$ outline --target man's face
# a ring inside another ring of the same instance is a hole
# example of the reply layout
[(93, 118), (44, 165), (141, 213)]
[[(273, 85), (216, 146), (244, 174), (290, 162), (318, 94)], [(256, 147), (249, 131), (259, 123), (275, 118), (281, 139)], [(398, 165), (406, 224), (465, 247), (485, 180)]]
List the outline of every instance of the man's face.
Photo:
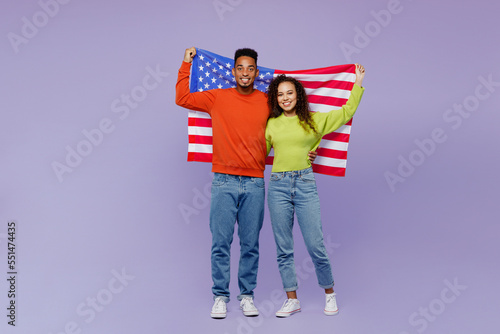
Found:
[(255, 79), (259, 72), (254, 59), (250, 57), (246, 56), (242, 56), (236, 59), (235, 67), (232, 69), (232, 73), (236, 80), (237, 85), (243, 88), (247, 88), (252, 87)]

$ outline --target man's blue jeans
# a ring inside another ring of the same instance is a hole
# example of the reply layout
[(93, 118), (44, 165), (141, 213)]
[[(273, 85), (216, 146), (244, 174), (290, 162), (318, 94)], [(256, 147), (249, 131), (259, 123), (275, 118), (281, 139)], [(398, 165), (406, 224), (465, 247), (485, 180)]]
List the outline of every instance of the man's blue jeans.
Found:
[(277, 248), (277, 259), (283, 285), (285, 291), (294, 291), (298, 289), (294, 260), (294, 247), (293, 236), (294, 212), (295, 212), (308, 252), (314, 264), (319, 286), (325, 289), (332, 288), (334, 284), (331, 267), (324, 244), (320, 211), (320, 206), (314, 174), (311, 167), (303, 170), (271, 173), (268, 192), (268, 202), (271, 221)]
[(240, 290), (239, 300), (246, 296), (253, 296), (253, 291), (256, 287), (259, 255), (259, 235), (263, 223), (265, 191), (265, 186), (263, 178), (214, 173), (211, 192), (210, 228), (212, 235), (212, 241), (211, 260), (213, 285), (212, 290), (214, 297), (221, 297), (227, 302), (229, 301), (230, 263), (230, 250), (234, 232), (235, 222), (238, 222), (238, 236), (240, 240), (240, 255), (238, 275), (238, 283)]

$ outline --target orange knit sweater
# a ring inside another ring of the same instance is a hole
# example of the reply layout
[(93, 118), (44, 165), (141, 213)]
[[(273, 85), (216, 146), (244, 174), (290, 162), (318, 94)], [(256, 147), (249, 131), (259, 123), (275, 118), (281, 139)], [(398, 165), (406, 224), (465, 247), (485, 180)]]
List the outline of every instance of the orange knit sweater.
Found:
[(265, 130), (269, 112), (267, 105), (267, 95), (257, 90), (248, 95), (242, 95), (235, 88), (223, 89), (218, 89), (201, 92), (190, 93), (189, 86), (189, 80), (191, 64), (184, 61), (179, 70), (176, 88), (176, 103), (180, 106), (190, 109), (209, 113), (212, 119), (213, 154), (212, 161), (212, 172), (255, 177), (263, 177), (266, 153)]

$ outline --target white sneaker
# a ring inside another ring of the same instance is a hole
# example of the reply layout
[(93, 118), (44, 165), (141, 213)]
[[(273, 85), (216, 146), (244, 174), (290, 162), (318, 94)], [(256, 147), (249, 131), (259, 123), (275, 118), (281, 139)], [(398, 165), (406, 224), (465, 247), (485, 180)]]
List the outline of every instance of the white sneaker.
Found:
[(301, 311), (300, 304), (300, 302), (296, 299), (287, 299), (282, 306), (280, 310), (276, 312), (276, 317), (288, 317), (293, 314)]
[(336, 294), (334, 293), (330, 294), (326, 294), (326, 303), (325, 307), (324, 312), (326, 315), (334, 315), (338, 314), (339, 310), (337, 304), (336, 298)]
[(220, 297), (217, 297), (214, 302), (214, 304), (211, 311), (211, 317), (213, 318), (222, 319), (226, 317), (227, 310), (226, 306), (226, 302)]
[(255, 306), (251, 297), (245, 297), (241, 300), (240, 305), (240, 309), (242, 309), (244, 315), (247, 316), (257, 316), (259, 315), (259, 311), (258, 310)]

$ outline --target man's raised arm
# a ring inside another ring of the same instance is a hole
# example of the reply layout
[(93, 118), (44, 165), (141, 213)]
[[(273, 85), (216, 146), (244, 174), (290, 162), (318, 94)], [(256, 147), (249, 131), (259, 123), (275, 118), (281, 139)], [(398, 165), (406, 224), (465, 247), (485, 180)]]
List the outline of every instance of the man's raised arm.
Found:
[(211, 108), (215, 100), (215, 94), (211, 91), (190, 93), (189, 79), (192, 61), (196, 54), (196, 47), (192, 47), (185, 50), (184, 60), (179, 70), (176, 88), (176, 97), (175, 101), (177, 105), (193, 110), (202, 111), (210, 113)]

